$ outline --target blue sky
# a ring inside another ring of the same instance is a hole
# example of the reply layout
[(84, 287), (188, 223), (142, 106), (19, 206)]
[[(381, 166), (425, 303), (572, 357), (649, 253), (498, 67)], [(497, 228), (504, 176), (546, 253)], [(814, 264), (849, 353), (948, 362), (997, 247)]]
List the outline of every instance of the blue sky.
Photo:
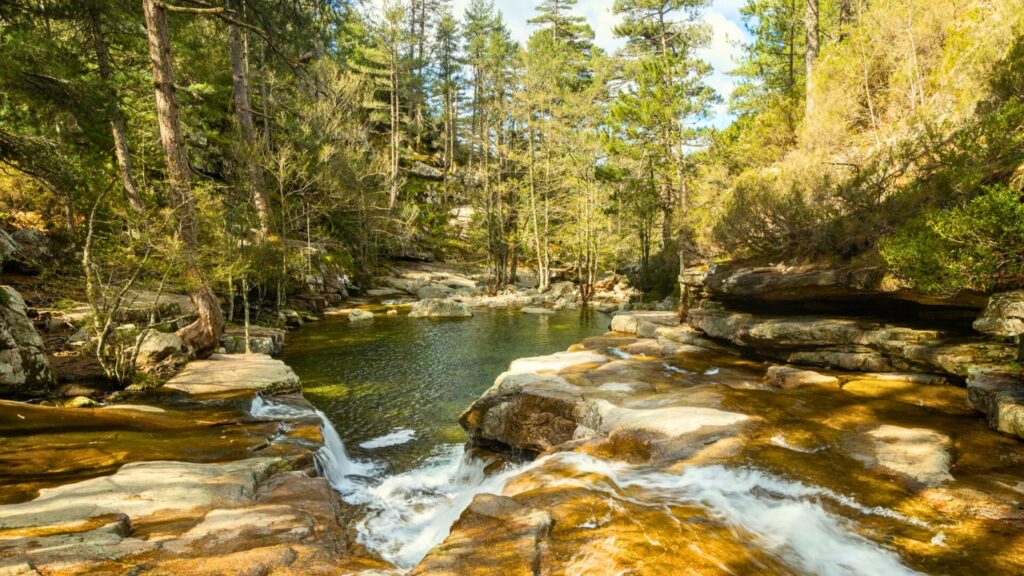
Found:
[[(735, 67), (740, 53), (738, 43), (746, 41), (748, 37), (738, 13), (747, 0), (713, 0), (712, 4), (703, 11), (703, 19), (712, 29), (712, 39), (708, 47), (702, 50), (701, 57), (712, 65), (714, 72), (709, 81), (726, 102), (733, 89), (734, 81), (727, 73)], [(613, 30), (619, 19), (610, 11), (615, 0), (579, 0), (575, 9), (585, 16), (595, 32), (597, 44), (609, 52), (613, 52), (622, 45), (621, 40), (614, 37)], [(527, 22), (533, 15), (538, 0), (495, 0), (496, 8), (501, 11), (514, 38), (524, 44), (533, 29)], [(722, 128), (732, 120), (724, 103), (716, 107), (711, 124)], [(454, 0), (453, 5), (456, 14), (462, 14), (470, 0)], [(382, 0), (373, 0), (373, 4), (380, 4)]]

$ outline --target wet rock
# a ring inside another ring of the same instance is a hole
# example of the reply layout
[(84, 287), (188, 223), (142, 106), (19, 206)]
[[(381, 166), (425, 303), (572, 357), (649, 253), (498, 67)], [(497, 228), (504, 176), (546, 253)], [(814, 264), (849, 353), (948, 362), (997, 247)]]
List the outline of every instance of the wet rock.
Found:
[(371, 321), (373, 320), (375, 316), (373, 312), (366, 310), (358, 309), (354, 309), (349, 312), (348, 317), (349, 321), (355, 323)]
[(839, 389), (839, 379), (835, 377), (808, 370), (804, 370), (791, 366), (770, 366), (766, 373), (765, 382), (777, 387), (787, 389), (810, 386)]
[(77, 396), (61, 402), (60, 401), (60, 406), (64, 408), (91, 408), (99, 406), (99, 403), (89, 397), (83, 396)]
[(1004, 337), (1018, 336), (1024, 333), (1024, 291), (1014, 291), (996, 294), (991, 296), (983, 312), (973, 324), (973, 328), (978, 331), (987, 334)]
[(27, 316), (27, 306), (19, 293), (10, 286), (0, 286), (0, 394), (19, 394), (23, 395), (44, 393), (52, 386), (54, 379), (45, 351), (44, 342)]
[(534, 453), (539, 453), (573, 439), (573, 435), (576, 428), (576, 406), (582, 399), (582, 390), (556, 375), (540, 375), (529, 373), (514, 374), (506, 373), (498, 378), (493, 386), (460, 416), (460, 424), (476, 441), (485, 443), (496, 442), (514, 449)]
[(1024, 439), (1024, 380), (1018, 375), (995, 372), (975, 371), (968, 379), (967, 383), (969, 400), (972, 407), (985, 413), (990, 427), (995, 430)]
[[(282, 472), (288, 465), (279, 458), (256, 458), (221, 464), (197, 464), (182, 462), (142, 462), (124, 466), (115, 474), (42, 491), (36, 500), (0, 507), (0, 556), (31, 565), (47, 574), (122, 574), (126, 566), (145, 565), (148, 574), (237, 574), (241, 566), (253, 573), (277, 573), (277, 567), (299, 574), (348, 572), (352, 555), (345, 545), (338, 500), (325, 480), (297, 472)], [(382, 569), (387, 565), (367, 558), (362, 567)]]
[(736, 354), (739, 352), (734, 348), (722, 345), (705, 337), (702, 332), (687, 325), (682, 325), (678, 326), (661, 326), (656, 331), (656, 336), (661, 343), (665, 346), (671, 343), (699, 347), (729, 354)]
[(555, 521), (548, 512), (527, 507), (509, 497), (487, 494), (477, 496), (454, 525), (448, 538), (431, 552), (410, 574), (417, 576), (468, 576), (500, 573), (504, 576), (534, 576), (542, 572), (546, 555), (545, 542)]
[(676, 312), (639, 311), (633, 312), (619, 312), (613, 316), (611, 326), (612, 331), (637, 334), (643, 324), (648, 323), (653, 326), (649, 328), (645, 328), (645, 332), (651, 332), (645, 336), (648, 337), (653, 336), (656, 329), (660, 326), (675, 326), (679, 324), (679, 316)]
[(737, 424), (747, 421), (750, 417), (743, 414), (696, 406), (679, 406), (644, 409), (633, 409), (616, 406), (607, 400), (596, 400), (588, 402), (581, 424), (605, 434), (627, 431), (640, 431), (661, 434), (667, 437), (675, 437), (709, 428), (718, 428), (733, 427)]
[(425, 299), (414, 304), (409, 316), (413, 318), (446, 318), (469, 317), (473, 315), (470, 307), (466, 303), (445, 299)]
[(292, 369), (282, 362), (262, 354), (236, 355), (226, 355), (214, 354), (208, 359), (191, 362), (177, 375), (165, 384), (164, 388), (183, 391), (190, 394), (201, 395), (236, 392), (242, 390), (250, 390), (268, 393), (277, 393), (295, 391), (300, 388), (300, 381)]
[(561, 352), (545, 356), (522, 358), (511, 362), (508, 374), (514, 374), (536, 372), (555, 372), (569, 368), (581, 366), (603, 364), (609, 360), (605, 355), (589, 351), (578, 351), (574, 352)]
[(525, 307), (521, 309), (521, 313), (532, 315), (553, 315), (555, 312), (549, 309), (537, 307)]
[(933, 430), (920, 428), (907, 428), (890, 425), (884, 425), (867, 433), (874, 442), (874, 460), (875, 464), (890, 471), (910, 478), (916, 482), (928, 486), (935, 486), (954, 479), (949, 472), (952, 460), (950, 452), (952, 444), (949, 437)]

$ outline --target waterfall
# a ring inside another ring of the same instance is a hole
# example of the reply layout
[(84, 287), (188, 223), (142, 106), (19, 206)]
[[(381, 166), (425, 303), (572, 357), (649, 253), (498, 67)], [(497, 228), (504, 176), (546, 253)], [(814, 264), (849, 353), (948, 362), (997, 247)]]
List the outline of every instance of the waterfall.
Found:
[(316, 408), (315, 412), (322, 422), (322, 434), (324, 438), (324, 444), (316, 451), (315, 460), (319, 471), (339, 493), (346, 494), (356, 489), (357, 485), (347, 478), (351, 476), (371, 476), (378, 468), (372, 464), (353, 460), (348, 456), (341, 438), (328, 417), (321, 411)]
[[(315, 408), (311, 411), (321, 420), (321, 430), (324, 441), (323, 445), (317, 450), (314, 456), (318, 472), (327, 479), (334, 489), (343, 494), (350, 492), (356, 488), (355, 484), (346, 477), (353, 476), (368, 476), (376, 472), (378, 467), (372, 464), (353, 460), (348, 456), (341, 438), (328, 417), (321, 411)], [(254, 417), (283, 420), (305, 418), (310, 415), (310, 408), (302, 406), (296, 406), (283, 402), (265, 399), (258, 395), (252, 401), (250, 412)]]

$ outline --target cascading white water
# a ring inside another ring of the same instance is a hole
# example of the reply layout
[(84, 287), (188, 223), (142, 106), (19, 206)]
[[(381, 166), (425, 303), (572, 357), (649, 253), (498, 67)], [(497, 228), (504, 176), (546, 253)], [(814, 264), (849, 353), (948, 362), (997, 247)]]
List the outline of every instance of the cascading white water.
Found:
[(508, 480), (526, 467), (513, 467), (487, 477), (483, 471), (489, 462), (465, 453), (462, 445), (446, 445), (440, 453), (416, 469), (384, 478), (380, 484), (353, 493), (345, 499), (351, 503), (367, 505), (368, 513), (357, 525), (358, 541), (401, 568), (412, 568), (435, 546), (444, 540), (452, 526), (476, 495), (483, 493), (500, 493)]
[[(328, 417), (321, 410), (315, 409), (311, 411), (320, 419), (324, 445), (319, 448), (314, 456), (318, 470), (338, 492), (343, 493), (352, 490), (354, 485), (347, 476), (371, 476), (380, 468), (370, 463), (352, 460), (347, 453), (342, 440)], [(311, 413), (308, 408), (295, 406), (281, 402), (269, 401), (257, 395), (252, 402), (250, 412), (254, 417), (281, 419), (285, 420), (308, 417)]]
[[(411, 569), (435, 546), (442, 542), (459, 516), (479, 493), (502, 493), (509, 479), (526, 472), (536, 475), (530, 485), (583, 487), (611, 498), (652, 506), (671, 504), (698, 505), (725, 523), (751, 535), (761, 547), (801, 571), (822, 576), (918, 576), (917, 572), (903, 565), (896, 554), (857, 534), (846, 519), (829, 513), (820, 503), (827, 499), (860, 514), (881, 516), (927, 529), (929, 525), (886, 508), (864, 506), (853, 499), (827, 489), (787, 480), (756, 469), (719, 466), (690, 466), (677, 473), (601, 459), (575, 452), (558, 453), (487, 476), (484, 472), (488, 462), (465, 453), (462, 445), (446, 445), (419, 468), (389, 476), (381, 476), (382, 467), (348, 458), (342, 440), (326, 415), (316, 410), (323, 423), (324, 446), (315, 455), (320, 470), (346, 502), (366, 506), (366, 515), (356, 523), (357, 540), (400, 568)], [(259, 417), (292, 418), (309, 416), (309, 410), (257, 398), (253, 401), (252, 414)], [(582, 527), (598, 527), (597, 521)]]
[[(808, 573), (824, 576), (916, 576), (920, 574), (901, 564), (898, 555), (853, 532), (847, 520), (828, 513), (819, 502), (826, 498), (864, 515), (878, 515), (922, 527), (928, 524), (885, 508), (863, 506), (851, 498), (826, 489), (786, 480), (756, 469), (709, 466), (690, 466), (675, 474), (600, 459), (570, 451), (545, 458), (562, 472), (557, 475), (543, 474), (536, 480), (548, 487), (564, 485), (605, 492), (612, 497), (647, 505), (672, 503), (698, 505), (728, 524), (753, 535), (759, 545), (788, 563)], [(595, 481), (594, 476), (608, 478), (608, 482)], [(574, 472), (567, 478), (565, 470)]]
[[(358, 541), (380, 554), (383, 558), (404, 569), (412, 568), (436, 545), (446, 537), (454, 523), (476, 495), (483, 493), (500, 493), (506, 482), (526, 467), (512, 468), (487, 477), (483, 471), (490, 462), (466, 454), (462, 445), (443, 445), (437, 454), (417, 469), (381, 478), (382, 466), (351, 459), (346, 452), (343, 441), (327, 416), (317, 409), (313, 412), (321, 419), (324, 444), (314, 456), (319, 470), (346, 502), (366, 506), (366, 516), (356, 524)], [(309, 417), (310, 410), (256, 397), (250, 410), (253, 416), (283, 419)], [(384, 446), (411, 439), (415, 432), (402, 430), (377, 439), (373, 446)]]

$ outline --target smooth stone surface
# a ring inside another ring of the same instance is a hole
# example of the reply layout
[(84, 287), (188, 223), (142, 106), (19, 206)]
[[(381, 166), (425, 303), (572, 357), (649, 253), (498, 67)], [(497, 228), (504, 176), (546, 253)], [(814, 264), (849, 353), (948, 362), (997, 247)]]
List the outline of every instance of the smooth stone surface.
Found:
[(890, 425), (883, 425), (867, 433), (874, 441), (874, 455), (877, 465), (889, 470), (909, 477), (918, 482), (927, 486), (935, 486), (954, 479), (949, 470), (952, 462), (950, 451), (952, 444), (949, 437), (933, 430), (920, 428), (907, 428)]
[(172, 373), (187, 363), (189, 358), (189, 349), (177, 334), (151, 331), (146, 334), (139, 348), (136, 364), (141, 371), (148, 373)]
[(525, 314), (536, 315), (554, 315), (556, 311), (545, 308), (537, 307), (525, 307), (521, 309), (521, 312)]
[(642, 323), (649, 323), (661, 326), (674, 326), (680, 324), (679, 316), (676, 312), (666, 311), (662, 312), (656, 311), (636, 311), (634, 312), (618, 312), (612, 317), (611, 328), (612, 331), (627, 333), (636, 334)]
[(835, 377), (808, 370), (804, 370), (790, 366), (770, 366), (766, 373), (765, 382), (774, 386), (787, 389), (805, 386), (817, 386), (834, 389), (839, 387), (839, 379)]
[(180, 373), (165, 384), (164, 388), (176, 390), (198, 395), (224, 393), (245, 390), (274, 393), (299, 390), (300, 382), (293, 370), (282, 362), (264, 354), (234, 355), (213, 354), (209, 359), (194, 361), (188, 364)]
[(609, 360), (605, 355), (587, 351), (579, 351), (577, 352), (561, 352), (545, 356), (517, 359), (510, 364), (508, 373), (513, 374), (536, 372), (555, 372), (573, 367), (591, 364), (603, 364)]

